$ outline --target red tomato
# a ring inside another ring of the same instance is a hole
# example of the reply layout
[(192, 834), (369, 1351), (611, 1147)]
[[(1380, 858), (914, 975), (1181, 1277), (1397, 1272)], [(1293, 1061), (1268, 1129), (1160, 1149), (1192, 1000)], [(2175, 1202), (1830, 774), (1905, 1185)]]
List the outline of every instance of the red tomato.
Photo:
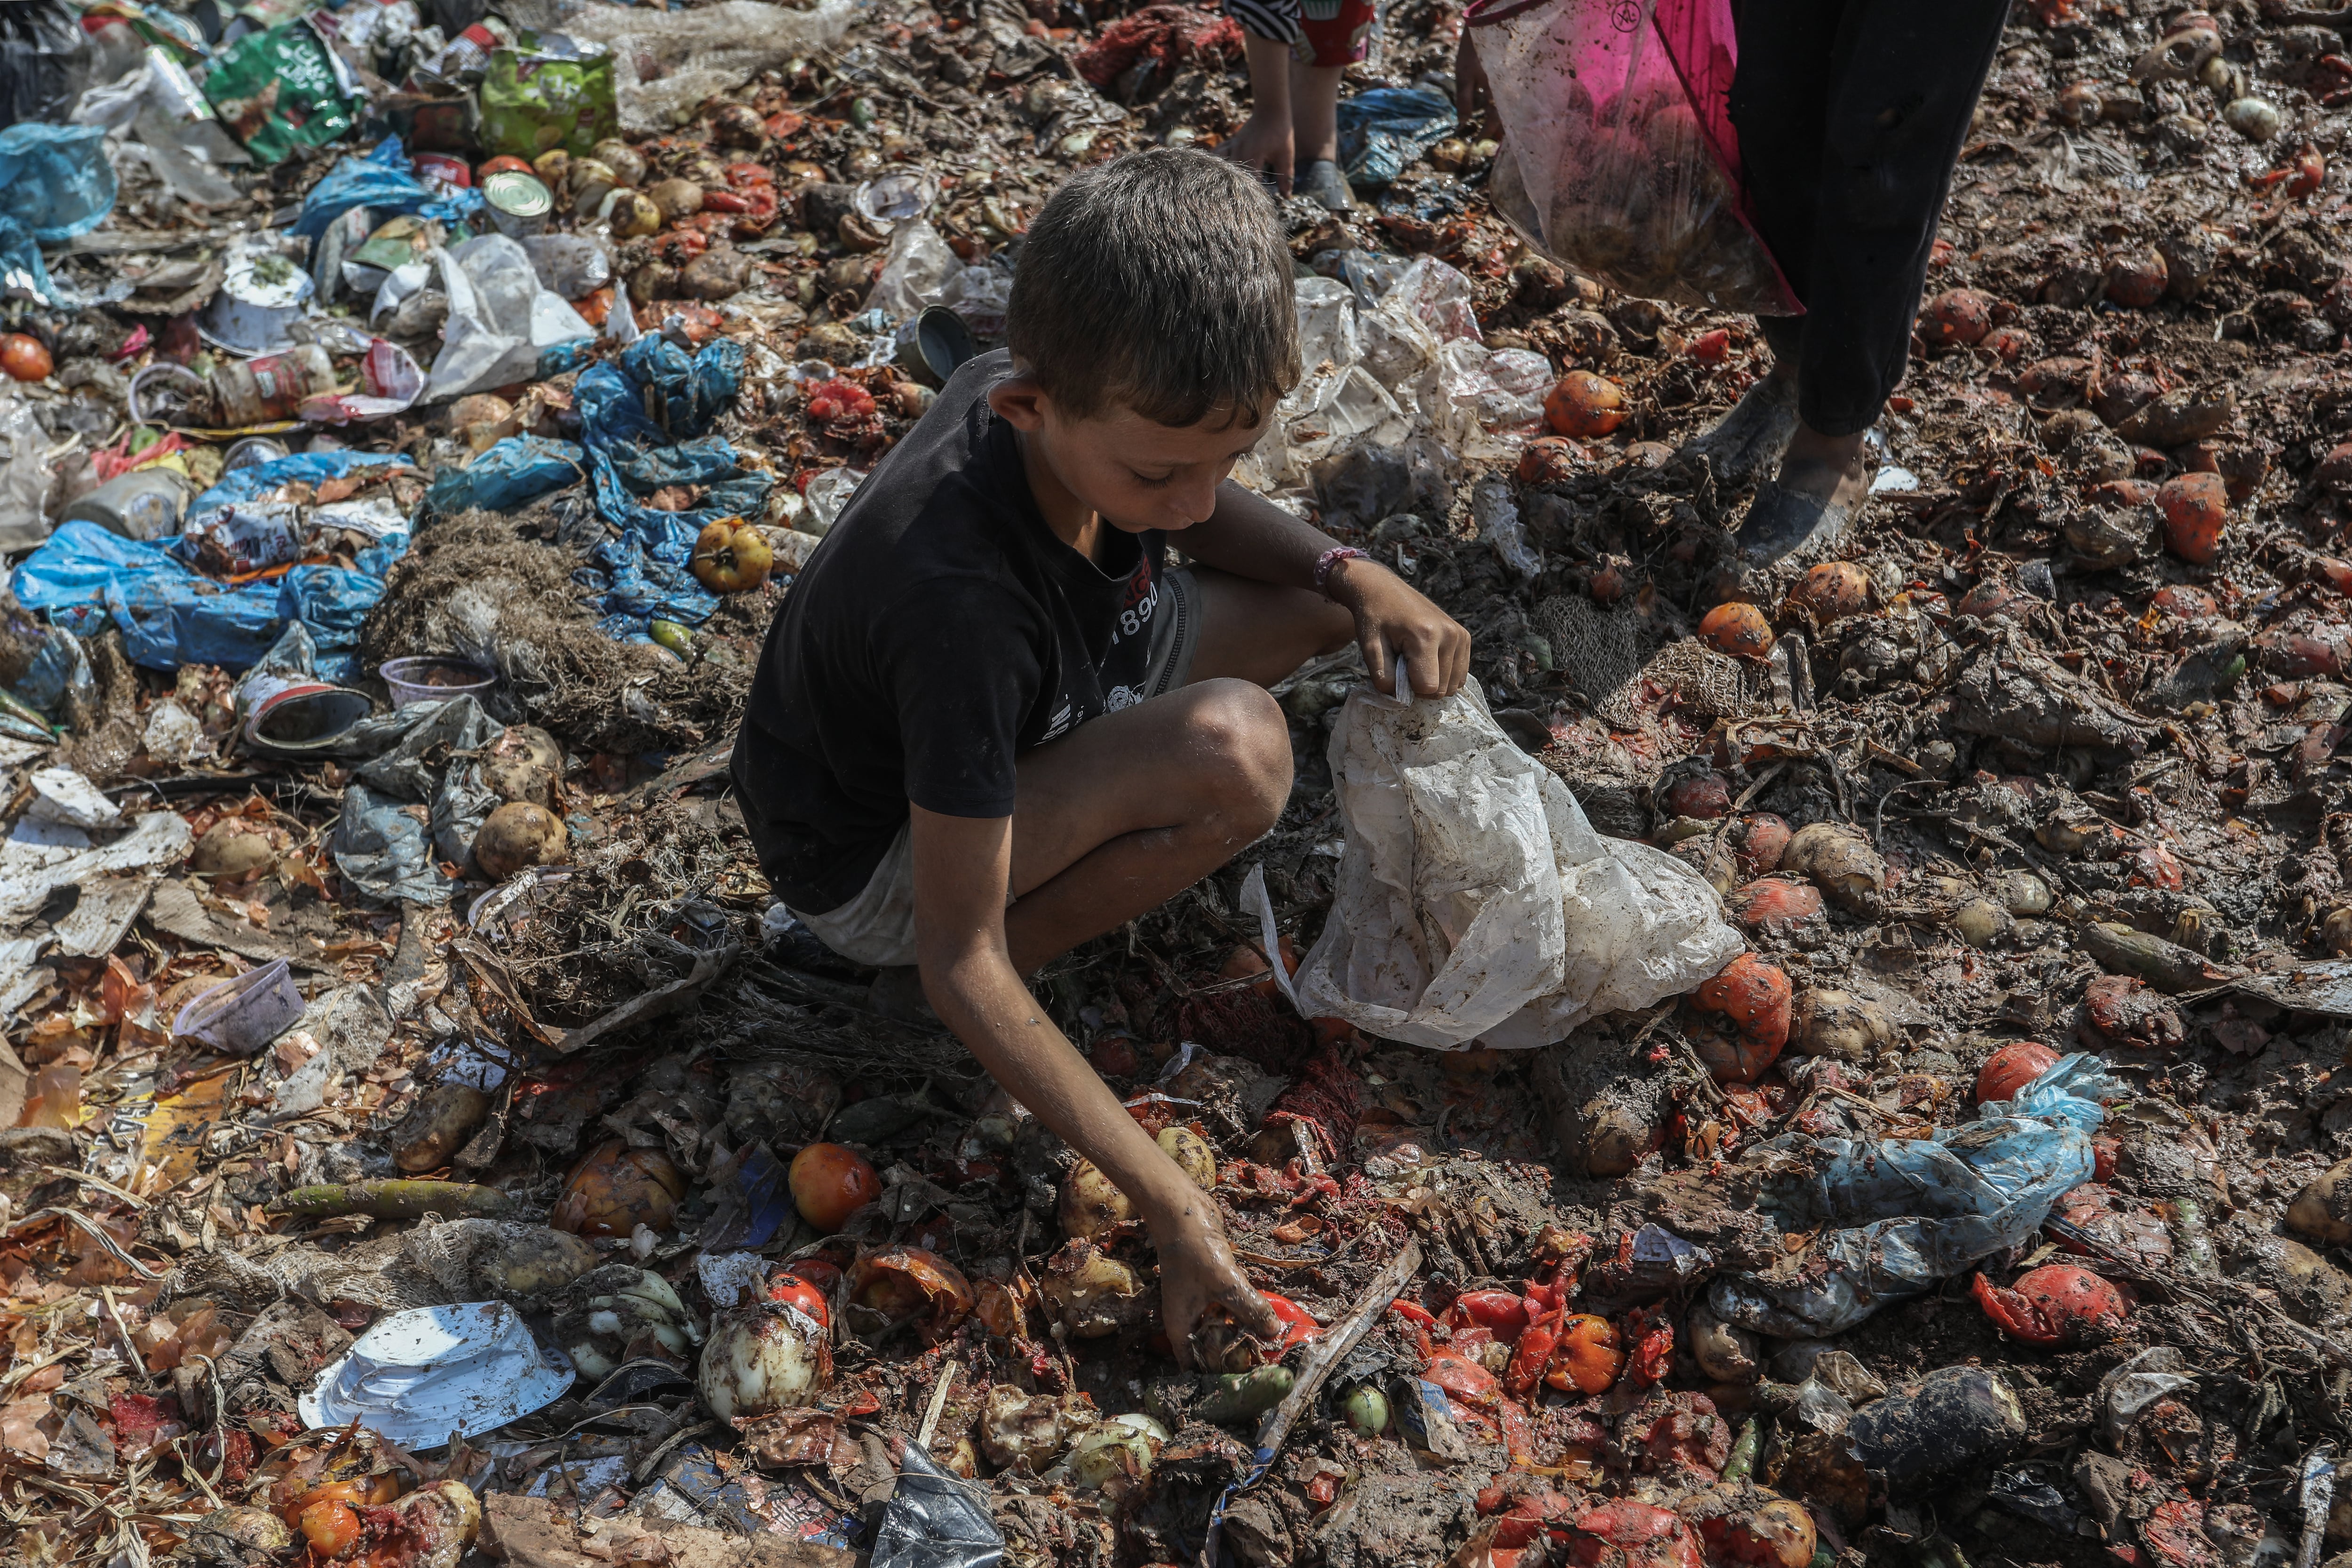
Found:
[(11, 333), (0, 337), (0, 371), (16, 381), (37, 381), (46, 379), (52, 373), (53, 365), (50, 353), (37, 339), (24, 333)]
[(788, 1184), (798, 1212), (816, 1229), (827, 1235), (837, 1231), (851, 1214), (881, 1196), (878, 1177), (872, 1165), (855, 1151), (835, 1143), (811, 1143), (794, 1157), (788, 1172)]

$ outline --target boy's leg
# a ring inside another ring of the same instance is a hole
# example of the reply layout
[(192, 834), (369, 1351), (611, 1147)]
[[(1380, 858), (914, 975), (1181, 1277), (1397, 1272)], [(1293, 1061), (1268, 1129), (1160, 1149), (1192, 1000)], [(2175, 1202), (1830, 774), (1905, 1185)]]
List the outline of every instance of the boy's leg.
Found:
[[(1265, 172), (1284, 196), (1291, 193), (1296, 161), (1290, 45), (1257, 30), (1280, 26), (1283, 7), (1276, 5), (1265, 16), (1242, 12), (1229, 0), (1228, 9), (1244, 27), (1245, 56), (1251, 85), (1252, 112), (1222, 151), (1246, 167)], [(1296, 26), (1296, 0), (1289, 6), (1292, 26)]]
[(1336, 113), (1345, 66), (1297, 65), (1290, 83), (1296, 164), (1302, 171), (1317, 162), (1335, 162), (1339, 153)]
[(1286, 718), (1266, 690), (1309, 658), (1344, 647), (1356, 635), (1349, 612), (1308, 591), (1275, 587), (1197, 565), (1189, 569), (1200, 600), (1201, 628), (1186, 687), (1092, 721), (1021, 759), (1013, 825), (1012, 882), (1016, 900), (1005, 918), (1014, 966), (1023, 973), (1154, 907), (1215, 869), (1271, 827), (1288, 798), (1294, 770)]
[(1021, 759), (1013, 826), (1012, 889), (1017, 900), (1004, 914), (1008, 949), (1016, 971), (1028, 973), (1054, 957), (1150, 910), (1220, 867), (1272, 826), (1287, 799), (1294, 774), (1286, 720), (1265, 688), (1238, 679), (1212, 679), (1098, 718)]

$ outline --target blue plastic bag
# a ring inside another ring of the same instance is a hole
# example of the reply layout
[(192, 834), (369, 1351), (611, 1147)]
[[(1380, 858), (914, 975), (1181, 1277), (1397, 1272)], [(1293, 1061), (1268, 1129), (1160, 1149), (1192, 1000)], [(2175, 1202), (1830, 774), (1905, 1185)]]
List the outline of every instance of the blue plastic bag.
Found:
[(58, 244), (96, 228), (112, 212), (117, 195), (116, 177), (103, 148), (105, 126), (18, 123), (0, 132), (0, 216), (15, 223), (40, 243)]
[(481, 210), (485, 201), (479, 190), (467, 189), (447, 198), (414, 177), (401, 138), (391, 135), (366, 154), (345, 157), (309, 192), (291, 231), (314, 242), (338, 216), (355, 207), (367, 207), (379, 221), (394, 215), (415, 215), (448, 224)]
[[(617, 363), (594, 365), (581, 374), (575, 391), (599, 514), (621, 531), (593, 552), (600, 626), (618, 639), (647, 640), (649, 622), (656, 617), (698, 626), (715, 611), (718, 600), (695, 580), (688, 564), (701, 527), (722, 517), (759, 517), (774, 481), (771, 474), (743, 468), (727, 440), (702, 433), (734, 400), (740, 386), (745, 350), (733, 340), (719, 340), (692, 356), (656, 333), (632, 343)], [(707, 486), (699, 507), (669, 513), (646, 508), (641, 500), (667, 485)]]
[(1920, 1293), (1992, 1254), (2020, 1244), (2042, 1226), (2057, 1199), (2092, 1177), (2095, 1163), (2090, 1139), (2105, 1120), (2102, 1102), (2129, 1092), (2095, 1056), (2076, 1052), (2047, 1069), (2010, 1101), (1985, 1103), (1975, 1122), (1938, 1131), (1933, 1139), (1862, 1142), (1790, 1135), (1765, 1144), (1766, 1151), (1818, 1162), (1809, 1174), (1769, 1188), (1759, 1204), (1789, 1232), (1821, 1230), (1791, 1282), (1758, 1276), (1717, 1279), (1710, 1287), (1710, 1306), (1726, 1320), (1775, 1337), (1827, 1337), (1854, 1326), (1888, 1301)]
[(1423, 88), (1382, 88), (1371, 89), (1339, 103), (1337, 111), (1340, 161), (1351, 184), (1375, 188), (1387, 185), (1433, 145), (1455, 131), (1457, 120), (1453, 103), (1440, 93)]
[(446, 468), (437, 474), (425, 500), (430, 511), (446, 514), (474, 509), (508, 511), (548, 492), (569, 485), (585, 476), (585, 452), (572, 443), (525, 436), (503, 438), (475, 457), (466, 467)]
[[(16, 567), (12, 583), (20, 603), (83, 638), (99, 633), (110, 620), (121, 630), (132, 663), (165, 671), (198, 662), (239, 670), (260, 661), (291, 623), (308, 626), (319, 650), (318, 673), (331, 682), (347, 682), (358, 675), (356, 652), (359, 626), (383, 592), (383, 576), (409, 546), (406, 531), (390, 532), (358, 555), (355, 569), (320, 565), (297, 566), (278, 579), (231, 586), (201, 575), (178, 558), (170, 542), (144, 542), (128, 540), (89, 521), (67, 521)], [(257, 498), (292, 479), (317, 482), (363, 468), (406, 463), (402, 456), (346, 452), (292, 455), (231, 472), (191, 503), (190, 519)]]

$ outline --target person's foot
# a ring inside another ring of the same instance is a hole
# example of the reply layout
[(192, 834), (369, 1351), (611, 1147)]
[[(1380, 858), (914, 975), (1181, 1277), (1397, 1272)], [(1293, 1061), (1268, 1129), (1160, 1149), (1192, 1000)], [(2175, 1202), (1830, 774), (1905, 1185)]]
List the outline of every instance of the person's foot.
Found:
[(895, 1021), (934, 1028), (945, 1027), (942, 1022), (930, 1006), (924, 993), (918, 965), (889, 966), (879, 971), (868, 992), (868, 1005), (874, 1012)]
[(1750, 564), (1769, 564), (1806, 548), (1825, 548), (1841, 537), (1867, 500), (1868, 479), (1862, 433), (1838, 437), (1822, 436), (1800, 426), (1776, 476), (1759, 489), (1735, 536), (1743, 558)]
[(1328, 159), (1318, 159), (1308, 163), (1297, 184), (1297, 194), (1310, 197), (1333, 213), (1345, 214), (1354, 210), (1355, 201), (1352, 190), (1337, 163)]
[(1717, 483), (1732, 489), (1744, 488), (1783, 458), (1799, 429), (1796, 378), (1793, 371), (1777, 364), (1772, 372), (1755, 383), (1717, 425), (1685, 444), (1684, 452), (1706, 458)]

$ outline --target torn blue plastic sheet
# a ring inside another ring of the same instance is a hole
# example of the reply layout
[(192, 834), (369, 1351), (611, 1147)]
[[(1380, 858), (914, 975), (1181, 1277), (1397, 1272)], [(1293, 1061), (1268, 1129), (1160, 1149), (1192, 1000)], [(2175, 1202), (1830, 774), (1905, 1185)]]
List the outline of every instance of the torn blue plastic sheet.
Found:
[(508, 511), (548, 492), (569, 485), (585, 476), (585, 455), (582, 447), (567, 442), (525, 436), (503, 438), (480, 453), (463, 468), (448, 467), (437, 473), (426, 498), (427, 509), (436, 513), (452, 513), (470, 509)]
[(2054, 1203), (2094, 1173), (2091, 1137), (2105, 1123), (2104, 1103), (2127, 1092), (2096, 1056), (2076, 1052), (2051, 1067), (2009, 1101), (1984, 1103), (1975, 1121), (1939, 1131), (1930, 1139), (1860, 1141), (1787, 1135), (1760, 1146), (1811, 1166), (1808, 1174), (1768, 1186), (1758, 1204), (1790, 1233), (1814, 1232), (1816, 1237), (1793, 1278), (1718, 1276), (1710, 1286), (1709, 1305), (1726, 1320), (1774, 1337), (1825, 1337), (1844, 1331), (1889, 1301), (1922, 1292), (1992, 1254), (2021, 1244), (2041, 1227)]
[(113, 210), (117, 195), (116, 176), (104, 151), (105, 127), (22, 122), (0, 131), (0, 289), (29, 295), (52, 306), (69, 302), (47, 272), (39, 244), (58, 244), (97, 227)]
[(346, 156), (310, 190), (291, 229), (295, 234), (315, 241), (339, 216), (355, 207), (366, 207), (378, 222), (395, 215), (415, 215), (448, 225), (482, 209), (485, 201), (479, 190), (467, 189), (448, 197), (415, 179), (400, 137), (390, 136), (365, 155)]
[[(212, 664), (240, 670), (260, 660), (290, 623), (304, 624), (317, 644), (319, 674), (330, 682), (347, 682), (356, 677), (359, 625), (383, 592), (383, 576), (409, 545), (406, 531), (391, 531), (357, 556), (356, 570), (321, 565), (296, 566), (278, 579), (230, 586), (193, 571), (165, 543), (131, 541), (88, 521), (68, 521), (17, 566), (11, 583), (20, 603), (81, 637), (99, 634), (110, 620), (121, 630), (132, 663), (168, 671), (187, 664)], [(294, 479), (315, 482), (364, 467), (405, 464), (398, 455), (340, 452), (289, 457), (233, 472), (191, 504), (190, 516), (255, 497)]]
[(1452, 102), (1437, 91), (1422, 88), (1386, 88), (1371, 89), (1339, 103), (1337, 114), (1340, 160), (1349, 182), (1368, 187), (1385, 186), (1456, 128), (1457, 117)]
[[(620, 532), (595, 549), (590, 578), (603, 629), (614, 638), (646, 641), (653, 618), (698, 626), (715, 611), (718, 600), (695, 580), (688, 567), (694, 542), (703, 525), (724, 517), (759, 518), (774, 480), (770, 474), (745, 468), (725, 439), (702, 434), (737, 395), (743, 371), (744, 347), (733, 340), (718, 340), (692, 356), (656, 333), (633, 342), (616, 363), (600, 363), (581, 374), (575, 391), (599, 515)], [(676, 512), (652, 510), (642, 503), (656, 490), (671, 484), (705, 487), (699, 506)]]

